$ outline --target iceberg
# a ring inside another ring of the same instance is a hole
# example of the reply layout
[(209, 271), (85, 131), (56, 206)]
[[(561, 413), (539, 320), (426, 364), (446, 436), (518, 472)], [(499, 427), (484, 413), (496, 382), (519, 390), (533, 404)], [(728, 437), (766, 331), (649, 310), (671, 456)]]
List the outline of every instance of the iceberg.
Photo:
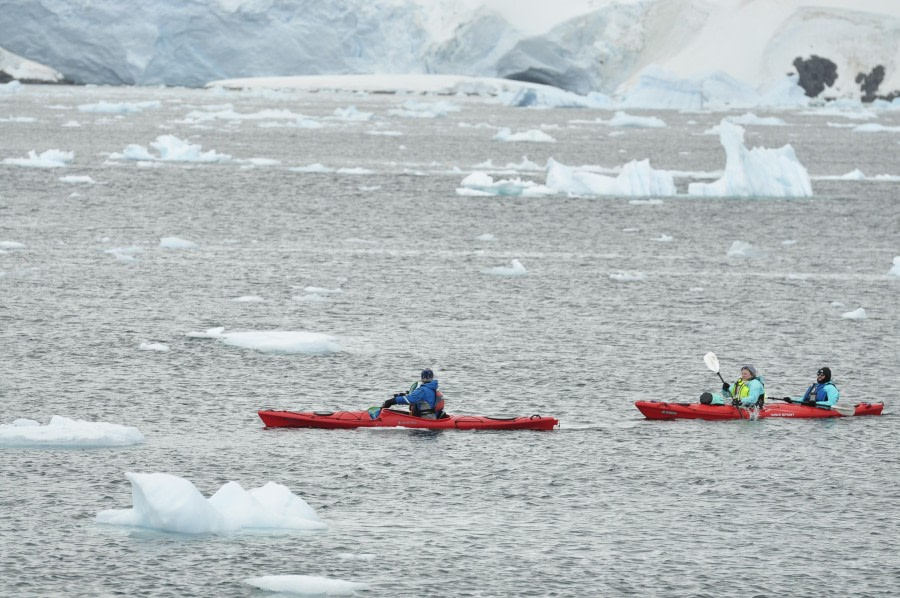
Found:
[(614, 178), (590, 172), (577, 171), (552, 159), (548, 159), (546, 186), (554, 191), (581, 196), (665, 197), (676, 195), (676, 189), (672, 175), (666, 171), (654, 170), (650, 165), (648, 160), (632, 161), (624, 165), (620, 174)]
[(744, 128), (724, 118), (718, 126), (721, 141), (726, 153), (726, 163), (724, 176), (711, 183), (695, 182), (689, 184), (688, 194), (696, 196), (735, 197), (809, 197), (813, 196), (809, 174), (805, 167), (799, 162), (792, 147), (789, 144), (777, 149), (755, 148), (748, 150), (744, 144)]
[(11, 424), (0, 424), (0, 446), (15, 447), (56, 447), (89, 448), (128, 446), (144, 443), (144, 437), (137, 428), (104, 422), (91, 422), (53, 415), (47, 425), (42, 425), (38, 422), (30, 419), (17, 419)]

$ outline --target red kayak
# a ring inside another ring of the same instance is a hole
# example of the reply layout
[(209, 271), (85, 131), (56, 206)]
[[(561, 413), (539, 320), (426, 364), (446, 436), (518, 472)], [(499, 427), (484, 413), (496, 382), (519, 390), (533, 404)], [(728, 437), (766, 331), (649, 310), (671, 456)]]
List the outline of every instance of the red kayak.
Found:
[(509, 418), (501, 418), (484, 416), (454, 415), (439, 419), (427, 419), (413, 416), (407, 413), (386, 409), (380, 409), (371, 414), (367, 411), (311, 412), (301, 412), (262, 410), (257, 412), (267, 428), (309, 428), (344, 429), (382, 427), (398, 427), (422, 429), (495, 430), (553, 430), (559, 423), (558, 419), (537, 415)]
[[(688, 403), (649, 401), (636, 401), (635, 405), (646, 418), (655, 420), (698, 419), (715, 421), (722, 420), (751, 419), (751, 414), (745, 407), (740, 409), (731, 405), (712, 405), (697, 403)], [(847, 417), (832, 409), (789, 403), (767, 403), (758, 413), (757, 418), (824, 418)], [(855, 416), (870, 415), (881, 415), (884, 406), (883, 403), (860, 403), (855, 406)]]

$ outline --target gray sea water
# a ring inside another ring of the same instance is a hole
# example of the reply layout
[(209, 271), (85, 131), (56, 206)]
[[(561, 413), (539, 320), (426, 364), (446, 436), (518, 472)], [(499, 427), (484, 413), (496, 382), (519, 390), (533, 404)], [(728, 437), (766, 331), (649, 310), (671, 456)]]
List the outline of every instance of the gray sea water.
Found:
[[(609, 167), (649, 157), (652, 167), (690, 173), (722, 171), (725, 156), (717, 136), (704, 133), (729, 113), (657, 112), (666, 129), (616, 129), (588, 121), (613, 115), (604, 111), (515, 109), (469, 97), (440, 98), (461, 108), (436, 119), (391, 115), (405, 101), (436, 102), (439, 98), (325, 93), (232, 93), (178, 89), (28, 86), (0, 97), (0, 160), (55, 148), (76, 153), (64, 170), (0, 165), (0, 239), (26, 245), (0, 254), (0, 424), (25, 416), (46, 423), (52, 415), (137, 426), (147, 443), (120, 449), (0, 449), (0, 596), (264, 596), (242, 580), (259, 575), (316, 575), (369, 584), (371, 596), (897, 596), (900, 591), (900, 464), (894, 403), (900, 383), (900, 278), (886, 275), (900, 249), (898, 182), (818, 180), (811, 199), (764, 200), (667, 198), (658, 204), (630, 203), (628, 198), (461, 197), (454, 190), (478, 163), (558, 162)], [(189, 479), (207, 496), (232, 479), (247, 489), (278, 481), (309, 502), (330, 526), (326, 532), (189, 536), (97, 524), (97, 511), (132, 506), (126, 471), (171, 473)], [(658, 422), (644, 420), (632, 403), (641, 399), (692, 400), (719, 382), (701, 357), (715, 351), (725, 376), (734, 379), (746, 362), (758, 367), (772, 396), (802, 393), (820, 366), (829, 365), (845, 400), (885, 400), (883, 417), (816, 421)], [(257, 409), (364, 409), (409, 386), (423, 366), (434, 368), (451, 412), (494, 415), (552, 414), (562, 422), (554, 432), (479, 432), (264, 430)], [(858, 168), (869, 176), (900, 173), (898, 134), (853, 132), (860, 122), (833, 114), (756, 113), (783, 118), (786, 127), (747, 126), (747, 145), (777, 147), (789, 142), (813, 177), (842, 175)], [(229, 330), (300, 330), (335, 335), (343, 350), (333, 355), (272, 355), (187, 336), (219, 325)], [(277, 165), (169, 163), (156, 167), (106, 159), (130, 144), (147, 145), (167, 133), (239, 159), (269, 158)], [(274, 118), (198, 120), (189, 113), (230, 110), (246, 115), (274, 109), (309, 115), (327, 127), (303, 129)], [(542, 129), (557, 143), (501, 143), (490, 139), (503, 126), (519, 131)], [(160, 101), (160, 106), (128, 114), (80, 112), (77, 106)], [(365, 168), (370, 174), (300, 173), (289, 169), (315, 163), (331, 168)], [(342, 290), (321, 304), (298, 300), (307, 285)], [(503, 278), (482, 272), (520, 259), (528, 276)], [(357, 122), (325, 119), (349, 105), (374, 116)], [(195, 241), (198, 250), (159, 247), (165, 235)], [(753, 257), (726, 255), (736, 239), (753, 244)], [(117, 247), (139, 247), (130, 264), (103, 251)], [(900, 112), (881, 112), (875, 121), (898, 127)], [(169, 352), (140, 351), (149, 342), (168, 344)], [(93, 177), (93, 185), (60, 181), (73, 175)], [(618, 272), (644, 275), (640, 281), (615, 280)], [(841, 318), (863, 306), (866, 320)], [(700, 174), (677, 178), (680, 192)], [(542, 172), (517, 175), (543, 183)], [(235, 303), (250, 294), (266, 302)]]

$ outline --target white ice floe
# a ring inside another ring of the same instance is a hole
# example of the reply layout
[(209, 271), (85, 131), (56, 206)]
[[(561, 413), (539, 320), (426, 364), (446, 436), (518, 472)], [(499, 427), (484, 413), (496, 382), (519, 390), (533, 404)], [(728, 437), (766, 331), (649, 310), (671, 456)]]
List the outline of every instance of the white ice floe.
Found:
[(127, 114), (140, 112), (146, 109), (155, 109), (161, 107), (161, 102), (157, 101), (129, 102), (123, 102), (119, 103), (113, 102), (102, 101), (92, 104), (84, 104), (78, 105), (79, 112), (94, 113), (108, 113)]
[(599, 109), (608, 108), (613, 104), (613, 100), (607, 95), (597, 92), (590, 92), (586, 96), (548, 86), (536, 86), (534, 87), (524, 87), (518, 90), (505, 92), (498, 95), (497, 101), (502, 104), (513, 107), (546, 108), (590, 108)]
[(137, 428), (104, 422), (91, 422), (53, 415), (47, 425), (42, 425), (38, 422), (30, 419), (17, 419), (11, 424), (0, 424), (0, 446), (13, 447), (59, 447), (90, 448), (128, 446), (143, 443), (144, 437)]
[(288, 169), (291, 171), (301, 173), (308, 173), (315, 174), (330, 173), (334, 172), (334, 169), (326, 167), (320, 163), (315, 163), (306, 166), (300, 167), (292, 167)]
[(433, 118), (446, 116), (450, 112), (460, 111), (460, 107), (455, 104), (446, 101), (430, 102), (421, 102), (414, 100), (406, 100), (400, 109), (392, 109), (388, 110), (388, 114), (395, 116), (410, 118)]
[(303, 575), (279, 575), (275, 576), (263, 576), (244, 579), (244, 583), (266, 591), (301, 595), (306, 596), (347, 596), (354, 595), (356, 590), (366, 590), (370, 587), (366, 584), (324, 577)]
[(339, 294), (345, 293), (342, 289), (338, 288), (334, 289), (312, 286), (308, 286), (303, 288), (304, 291), (308, 293), (313, 293), (322, 295)]
[(547, 169), (546, 187), (558, 192), (581, 196), (623, 196), (630, 197), (675, 196), (676, 189), (672, 175), (666, 171), (656, 170), (651, 167), (648, 160), (628, 162), (617, 177), (612, 177), (590, 172), (576, 170), (560, 163), (551, 158), (548, 162)]
[(336, 170), (337, 174), (356, 175), (365, 175), (374, 174), (373, 170), (361, 167), (343, 167)]
[(765, 255), (765, 252), (759, 249), (750, 243), (742, 240), (734, 240), (726, 253), (726, 257), (733, 257), (746, 258), (761, 257)]
[(74, 160), (74, 152), (55, 149), (50, 149), (38, 155), (35, 150), (29, 150), (27, 158), (7, 158), (3, 160), (4, 164), (38, 168), (56, 168), (65, 167)]
[(888, 132), (893, 133), (900, 132), (900, 126), (887, 126), (876, 123), (867, 123), (865, 124), (859, 125), (853, 128), (853, 132), (870, 133)]
[(255, 350), (265, 353), (280, 354), (327, 354), (341, 351), (337, 338), (327, 334), (302, 331), (275, 330), (271, 331), (251, 331), (225, 332), (223, 327), (209, 329), (204, 332), (191, 332), (186, 335), (192, 338), (213, 338), (231, 346)]
[(326, 296), (315, 293), (310, 293), (300, 296), (300, 295), (292, 297), (292, 300), (301, 302), (310, 303), (327, 303), (331, 300)]
[(485, 233), (475, 237), (475, 241), (490, 242), (496, 240), (496, 236), (490, 233)]
[(201, 144), (192, 144), (173, 135), (160, 135), (155, 141), (150, 143), (150, 147), (158, 152), (158, 156), (153, 155), (146, 147), (135, 144), (129, 144), (121, 154), (115, 153), (109, 155), (110, 159), (117, 160), (183, 162), (198, 162), (202, 163), (231, 161), (232, 157), (227, 154), (219, 154), (214, 149), (203, 153)]
[(241, 296), (231, 299), (231, 301), (241, 303), (252, 303), (263, 302), (266, 300), (260, 296), (252, 295), (247, 296)]
[(652, 240), (659, 242), (671, 242), (674, 240), (672, 236), (665, 234), (661, 234), (659, 238), (655, 238)]
[(160, 247), (171, 249), (193, 249), (200, 248), (198, 244), (194, 242), (176, 237), (162, 237), (160, 240)]
[(168, 532), (188, 534), (217, 534), (237, 532), (248, 529), (308, 530), (321, 530), (327, 528), (309, 504), (284, 486), (271, 482), (261, 487), (247, 491), (234, 481), (226, 483), (207, 500), (189, 480), (165, 473), (138, 473), (126, 472), (126, 478), (131, 482), (133, 507), (129, 509), (111, 509), (98, 512), (95, 519), (100, 523), (148, 528)]
[(70, 175), (58, 178), (61, 182), (77, 184), (96, 184), (96, 182), (91, 176), (87, 175)]
[(484, 172), (474, 172), (463, 179), (460, 187), (455, 190), (458, 195), (469, 196), (522, 196), (529, 197), (553, 195), (557, 192), (546, 186), (531, 181), (518, 178), (508, 179), (502, 179), (495, 182), (491, 176)]
[(503, 276), (525, 276), (528, 272), (527, 270), (518, 259), (512, 259), (510, 265), (511, 266), (503, 266), (484, 269), (483, 273), (492, 275)]
[(522, 132), (512, 133), (511, 129), (503, 127), (499, 130), (492, 139), (496, 141), (509, 142), (527, 142), (550, 143), (555, 143), (556, 141), (553, 137), (539, 130), (534, 129)]
[(13, 116), (5, 118), (0, 118), (0, 122), (7, 123), (30, 123), (37, 122), (37, 119), (33, 117), (11, 117)]
[(733, 123), (741, 125), (766, 126), (783, 126), (786, 124), (784, 120), (776, 117), (760, 117), (750, 111), (742, 115), (738, 116), (725, 117), (727, 120)]
[(142, 252), (142, 248), (135, 246), (129, 246), (127, 247), (117, 247), (104, 250), (104, 253), (111, 255), (116, 258), (116, 260), (127, 263), (134, 262), (136, 254)]
[(146, 343), (146, 342), (139, 345), (138, 349), (143, 351), (166, 352), (170, 351), (168, 345), (161, 343)]
[(865, 320), (867, 316), (864, 307), (860, 307), (854, 310), (847, 312), (841, 314), (841, 318), (845, 319), (856, 320)]
[(887, 274), (900, 277), (900, 255), (893, 258), (892, 267)]
[(716, 181), (710, 183), (694, 182), (689, 184), (688, 194), (698, 196), (733, 197), (807, 197), (812, 196), (811, 182), (806, 169), (798, 160), (792, 146), (786, 145), (778, 149), (756, 148), (749, 150), (744, 146), (744, 129), (740, 126), (723, 119), (719, 125), (720, 140), (726, 152), (726, 163), (724, 175)]
[(22, 243), (13, 241), (0, 241), (0, 250), (12, 250), (23, 249), (27, 246)]
[(610, 279), (622, 282), (633, 282), (646, 280), (646, 276), (643, 272), (627, 271), (620, 271), (609, 274)]
[(617, 111), (607, 124), (614, 127), (637, 128), (663, 128), (667, 127), (666, 123), (661, 119), (657, 117), (645, 117), (632, 115), (622, 111)]

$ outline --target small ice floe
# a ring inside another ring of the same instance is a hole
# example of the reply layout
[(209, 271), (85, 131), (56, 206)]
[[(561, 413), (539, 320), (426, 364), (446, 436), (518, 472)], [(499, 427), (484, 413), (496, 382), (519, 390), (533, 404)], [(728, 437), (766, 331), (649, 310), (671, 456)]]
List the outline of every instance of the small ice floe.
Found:
[(0, 123), (32, 123), (37, 121), (37, 119), (33, 117), (11, 117), (5, 118), (0, 118)]
[(399, 137), (404, 135), (404, 133), (400, 131), (390, 130), (368, 130), (365, 134), (371, 135), (378, 136)]
[(510, 179), (502, 179), (495, 182), (491, 176), (484, 172), (473, 172), (462, 180), (461, 187), (456, 188), (456, 194), (464, 196), (514, 196), (533, 197), (553, 195), (557, 192), (546, 186), (531, 181), (518, 178)]
[(783, 126), (787, 123), (781, 119), (776, 117), (760, 117), (750, 111), (740, 116), (725, 117), (728, 120), (736, 124), (743, 125), (768, 126)]
[(510, 265), (511, 266), (503, 266), (484, 269), (483, 273), (492, 275), (503, 276), (525, 276), (528, 272), (518, 259), (512, 259)]
[(493, 234), (489, 233), (485, 233), (475, 237), (476, 242), (477, 241), (486, 242), (491, 242), (496, 240), (495, 236)]
[(591, 172), (576, 170), (549, 158), (547, 167), (546, 187), (559, 192), (582, 196), (626, 196), (630, 197), (673, 196), (677, 193), (672, 175), (666, 171), (656, 170), (651, 167), (648, 160), (630, 162), (624, 165), (619, 175), (612, 177)]
[(461, 110), (459, 106), (450, 102), (445, 101), (431, 102), (421, 102), (414, 100), (408, 100), (402, 104), (401, 109), (392, 109), (388, 110), (388, 115), (398, 116), (408, 118), (434, 118), (446, 116), (450, 112), (457, 112)]
[(888, 271), (888, 275), (891, 275), (900, 277), (900, 256), (893, 257), (892, 268)]
[(854, 320), (865, 320), (867, 316), (864, 307), (860, 307), (855, 310), (847, 312), (841, 314), (841, 318), (845, 319)]
[(335, 556), (341, 560), (356, 561), (372, 561), (376, 559), (378, 555), (371, 553), (339, 553)]
[(326, 167), (320, 163), (316, 163), (305, 166), (299, 167), (292, 167), (288, 169), (293, 172), (304, 173), (318, 174), (325, 173), (333, 173), (334, 169)]
[(785, 246), (789, 246), (796, 245), (798, 241), (791, 239), (787, 239), (789, 240), (782, 240), (781, 245)]
[(351, 122), (368, 121), (372, 119), (375, 113), (370, 112), (364, 112), (359, 110), (353, 105), (346, 108), (335, 108), (330, 118), (334, 120), (347, 121)]
[(366, 590), (370, 587), (366, 584), (325, 577), (302, 575), (279, 575), (248, 578), (243, 581), (247, 584), (266, 591), (301, 595), (306, 596), (350, 596), (355, 594), (356, 590)]
[(146, 147), (135, 144), (129, 144), (121, 154), (113, 153), (108, 157), (113, 160), (155, 161), (172, 162), (196, 162), (203, 163), (231, 161), (232, 157), (227, 154), (219, 154), (214, 149), (203, 153), (201, 144), (192, 144), (173, 135), (160, 135), (156, 141), (150, 143), (150, 147), (158, 152), (158, 156), (152, 155)]
[(171, 249), (193, 249), (200, 248), (198, 244), (191, 241), (175, 237), (162, 237), (160, 240), (160, 247)]
[(102, 101), (92, 104), (82, 104), (77, 107), (80, 112), (91, 113), (105, 113), (128, 114), (141, 112), (146, 109), (155, 109), (161, 107), (161, 102), (157, 101), (129, 102), (115, 103), (113, 102)]
[(340, 168), (336, 171), (338, 174), (355, 175), (365, 175), (374, 174), (374, 171), (366, 168), (360, 167), (344, 167)]
[(327, 303), (331, 300), (326, 296), (315, 293), (309, 293), (305, 295), (292, 296), (292, 300), (300, 302), (311, 303)]
[(508, 128), (501, 128), (492, 139), (495, 141), (510, 142), (527, 142), (550, 143), (555, 143), (556, 141), (553, 137), (539, 130), (534, 129), (522, 132), (514, 133)]
[(27, 246), (22, 243), (13, 241), (0, 241), (0, 250), (14, 250), (23, 249)]
[(252, 167), (259, 166), (276, 166), (281, 164), (281, 160), (266, 158), (250, 158), (245, 160), (238, 160), (237, 162), (243, 163), (247, 165)]
[(726, 253), (726, 257), (752, 258), (765, 256), (765, 252), (755, 247), (751, 243), (739, 240), (735, 240)]
[(632, 199), (628, 201), (629, 205), (661, 205), (665, 202), (661, 199), (654, 198), (652, 199)]
[(284, 486), (273, 482), (247, 491), (234, 481), (226, 483), (208, 499), (187, 479), (164, 473), (138, 473), (126, 472), (125, 476), (131, 482), (133, 507), (129, 509), (111, 509), (98, 512), (95, 519), (99, 523), (147, 528), (168, 532), (188, 534), (213, 534), (232, 533), (250, 529), (305, 530), (322, 530), (328, 528), (308, 503)]
[(104, 422), (91, 422), (53, 415), (47, 425), (42, 425), (38, 422), (30, 419), (17, 419), (11, 424), (0, 424), (0, 446), (13, 447), (57, 447), (90, 448), (128, 446), (143, 443), (144, 437), (137, 428)]
[(50, 149), (38, 155), (35, 150), (29, 150), (27, 158), (7, 158), (3, 160), (4, 164), (38, 168), (58, 168), (65, 167), (74, 160), (74, 152), (55, 149)]
[(283, 330), (263, 331), (251, 331), (225, 332), (223, 327), (209, 329), (204, 332), (190, 332), (186, 335), (191, 338), (210, 338), (218, 340), (228, 345), (273, 354), (325, 354), (336, 353), (341, 351), (337, 338), (327, 334), (302, 331), (287, 331)]
[(616, 127), (639, 128), (664, 128), (668, 126), (663, 120), (657, 117), (644, 117), (631, 115), (621, 111), (617, 111), (607, 124)]
[(82, 126), (79, 122), (74, 120), (70, 120), (60, 126), (62, 127), (67, 128), (78, 128)]
[(263, 302), (266, 300), (260, 296), (252, 295), (247, 296), (241, 296), (231, 299), (232, 302), (245, 303), (254, 303)]
[(646, 276), (643, 272), (629, 271), (618, 271), (609, 275), (610, 279), (622, 282), (633, 282), (646, 280)]
[(701, 293), (705, 291), (704, 287), (691, 287), (689, 290), (690, 292)]
[(671, 242), (673, 241), (673, 237), (669, 235), (665, 234), (661, 234), (660, 237), (655, 238), (652, 240), (659, 242)]
[(96, 182), (91, 176), (87, 175), (70, 175), (58, 178), (61, 182), (77, 184), (96, 184)]
[(144, 342), (139, 345), (138, 349), (143, 351), (166, 352), (170, 351), (168, 345), (161, 343), (150, 343)]
[(726, 152), (726, 163), (724, 176), (712, 183), (694, 182), (689, 184), (688, 194), (696, 196), (731, 197), (811, 197), (812, 193), (810, 178), (806, 169), (798, 160), (792, 146), (786, 145), (777, 149), (758, 148), (747, 149), (744, 144), (744, 128), (723, 119), (719, 125), (720, 141)]
[(888, 132), (900, 132), (900, 126), (887, 126), (876, 123), (864, 123), (866, 124), (859, 125), (853, 128), (853, 132), (871, 133)]
[(846, 307), (847, 306), (843, 303), (838, 301), (834, 301), (830, 303), (831, 307), (840, 308)]

